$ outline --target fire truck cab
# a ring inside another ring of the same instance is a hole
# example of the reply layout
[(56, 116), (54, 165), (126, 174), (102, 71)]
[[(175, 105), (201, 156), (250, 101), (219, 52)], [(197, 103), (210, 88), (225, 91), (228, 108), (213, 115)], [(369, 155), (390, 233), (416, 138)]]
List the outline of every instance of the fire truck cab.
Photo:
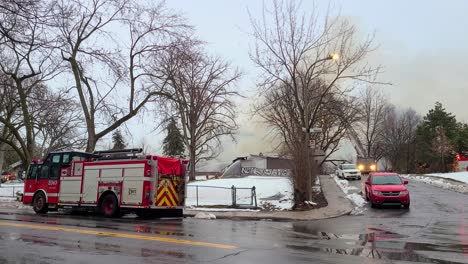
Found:
[(141, 154), (142, 149), (132, 149), (128, 150), (120, 150), (102, 151), (91, 153), (73, 151), (67, 152), (50, 152), (43, 162), (35, 161), (29, 167), (25, 182), (23, 203), (33, 206), (34, 211), (39, 214), (65, 207), (70, 207), (74, 209), (96, 210), (107, 217), (115, 217), (127, 212), (134, 212), (140, 216), (154, 215), (163, 216), (182, 216), (186, 190), (185, 180), (186, 160)]

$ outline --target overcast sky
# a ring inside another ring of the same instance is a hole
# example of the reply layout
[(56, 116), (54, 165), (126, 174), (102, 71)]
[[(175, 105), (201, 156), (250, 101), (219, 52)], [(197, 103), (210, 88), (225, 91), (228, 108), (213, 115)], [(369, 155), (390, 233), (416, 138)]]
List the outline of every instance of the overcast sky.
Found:
[[(468, 58), (468, 17), (465, 13), (468, 9), (468, 1), (395, 1), (347, 1), (333, 1), (333, 6), (356, 25), (363, 37), (374, 32), (376, 33), (375, 41), (379, 48), (370, 58), (370, 63), (381, 64), (385, 67), (385, 73), (381, 75), (380, 79), (394, 84), (383, 88), (395, 105), (403, 107), (412, 107), (423, 116), (438, 100), (461, 121), (468, 122), (468, 114), (466, 103), (468, 96), (468, 76), (465, 64)], [(222, 56), (240, 68), (245, 74), (239, 85), (241, 92), (251, 97), (254, 91), (257, 72), (248, 55), (249, 47), (252, 42), (247, 33), (250, 29), (248, 10), (255, 16), (260, 16), (264, 1), (242, 0), (235, 1), (205, 0), (190, 1), (182, 0), (171, 0), (166, 2), (168, 7), (183, 13), (195, 28), (199, 37), (208, 43), (208, 52)], [(219, 158), (229, 160), (234, 157), (262, 151), (266, 152), (270, 150), (270, 140), (265, 137), (265, 131), (262, 126), (251, 120), (245, 110), (251, 101), (252, 97), (239, 103), (242, 107), (239, 118), (241, 129), (237, 144), (224, 143), (224, 152)], [(153, 146), (153, 151), (160, 151), (160, 142), (163, 134), (146, 136)], [(303, 1), (303, 10), (313, 9), (312, 1)], [(329, 5), (329, 1), (317, 1), (318, 8), (324, 9)], [(149, 127), (134, 136), (134, 143), (150, 129)]]

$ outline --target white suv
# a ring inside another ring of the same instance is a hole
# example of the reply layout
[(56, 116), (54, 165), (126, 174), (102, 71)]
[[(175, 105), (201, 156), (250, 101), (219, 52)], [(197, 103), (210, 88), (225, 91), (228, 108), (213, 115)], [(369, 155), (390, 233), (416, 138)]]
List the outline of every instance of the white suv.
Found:
[(348, 179), (361, 179), (361, 173), (355, 164), (341, 164), (337, 166), (336, 174), (339, 178)]

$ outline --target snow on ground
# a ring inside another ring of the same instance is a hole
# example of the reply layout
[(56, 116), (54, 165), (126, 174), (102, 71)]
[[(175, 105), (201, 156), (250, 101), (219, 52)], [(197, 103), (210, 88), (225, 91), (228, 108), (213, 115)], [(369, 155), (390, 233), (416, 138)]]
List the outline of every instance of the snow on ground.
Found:
[(349, 184), (348, 180), (342, 180), (335, 176), (333, 176), (333, 177), (335, 181), (345, 194), (346, 194), (350, 193), (351, 190), (358, 190), (358, 188), (353, 186), (349, 186)]
[(317, 192), (321, 192), (321, 188), (320, 179), (317, 175), (316, 180), (314, 186), (312, 186), (312, 189), (313, 191), (319, 193)]
[(232, 205), (232, 192), (231, 187), (234, 186), (237, 188), (248, 188), (246, 189), (237, 189), (236, 204), (251, 205), (251, 188), (255, 185), (258, 207), (266, 209), (271, 209), (288, 210), (292, 208), (293, 204), (293, 188), (290, 179), (286, 177), (249, 176), (241, 178), (215, 179), (203, 181), (196, 181), (188, 184), (187, 191), (186, 206), (193, 207), (197, 206), (196, 192), (198, 187), (198, 206), (210, 206), (219, 205), (227, 207)]
[(358, 193), (355, 192), (351, 193), (351, 191), (359, 191), (359, 189), (358, 188), (353, 186), (349, 186), (349, 182), (347, 180), (343, 180), (339, 179), (336, 175), (332, 176), (337, 184), (346, 195), (347, 198), (353, 202), (356, 206), (351, 213), (353, 215), (358, 215), (363, 214), (364, 208), (364, 204), (365, 206), (366, 202), (362, 196)]
[(210, 179), (214, 179), (215, 177), (215, 175), (197, 175), (199, 176), (194, 176), (196, 177), (196, 181), (202, 181)]
[(194, 217), (194, 218), (201, 219), (216, 219), (216, 216), (214, 214), (201, 212), (199, 213), (197, 213)]
[(438, 174), (416, 175), (401, 175), (402, 177), (407, 179), (425, 183), (441, 188), (463, 193), (468, 193), (468, 184), (461, 182), (453, 181), (452, 175), (449, 175), (455, 173), (448, 173), (444, 174), (439, 172)]
[(250, 209), (246, 209), (228, 208), (218, 208), (200, 207), (188, 207), (188, 209), (195, 211), (199, 211), (216, 212), (227, 212), (231, 211), (242, 212), (257, 212), (261, 210)]
[(2, 198), (9, 197), (16, 197), (16, 193), (18, 192), (23, 193), (24, 189), (24, 184), (22, 183), (16, 183), (12, 184), (4, 183), (0, 185), (0, 197), (4, 197)]
[(428, 176), (434, 176), (442, 178), (450, 179), (462, 182), (468, 184), (468, 172), (454, 172), (450, 173), (441, 173), (425, 174)]
[(0, 208), (15, 209), (31, 209), (32, 207), (28, 205), (25, 205), (21, 202), (16, 201), (16, 199), (8, 198), (0, 198)]

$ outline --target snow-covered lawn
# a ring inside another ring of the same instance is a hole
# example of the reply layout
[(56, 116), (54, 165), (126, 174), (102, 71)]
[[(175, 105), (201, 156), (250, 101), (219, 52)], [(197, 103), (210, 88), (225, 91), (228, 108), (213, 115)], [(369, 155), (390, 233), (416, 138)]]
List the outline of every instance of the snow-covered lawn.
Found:
[(452, 190), (458, 192), (464, 193), (468, 193), (468, 184), (461, 181), (452, 181), (455, 179), (452, 174), (459, 174), (455, 177), (460, 177), (460, 173), (445, 173), (447, 174), (440, 173), (435, 174), (419, 175), (401, 175), (402, 177), (407, 179), (416, 181), (421, 182), (435, 186), (440, 188)]
[[(353, 202), (356, 206), (351, 213), (351, 214), (356, 215), (362, 214), (364, 210), (364, 205), (368, 202), (366, 202), (361, 194), (359, 194), (359, 190), (357, 187), (353, 186), (349, 186), (349, 182), (347, 180), (343, 180), (339, 179), (336, 175), (332, 175), (332, 176), (337, 184), (346, 195), (347, 198)], [(351, 191), (357, 191), (357, 193), (355, 192), (352, 193)]]
[(194, 207), (197, 205), (196, 192), (198, 186), (198, 206), (222, 205), (227, 207), (232, 205), (232, 194), (231, 187), (234, 186), (237, 188), (249, 188), (247, 189), (237, 189), (236, 204), (251, 204), (251, 188), (255, 185), (258, 207), (265, 208), (285, 210), (291, 209), (293, 205), (293, 188), (290, 179), (286, 177), (249, 176), (241, 178), (217, 179), (188, 183), (186, 203), (187, 207)]
[(16, 197), (16, 193), (18, 192), (23, 193), (24, 188), (24, 184), (22, 183), (16, 183), (12, 184), (4, 183), (0, 185), (0, 197)]
[(434, 176), (442, 178), (450, 179), (462, 182), (468, 184), (468, 172), (454, 172), (450, 173), (439, 173), (427, 174), (427, 176)]

